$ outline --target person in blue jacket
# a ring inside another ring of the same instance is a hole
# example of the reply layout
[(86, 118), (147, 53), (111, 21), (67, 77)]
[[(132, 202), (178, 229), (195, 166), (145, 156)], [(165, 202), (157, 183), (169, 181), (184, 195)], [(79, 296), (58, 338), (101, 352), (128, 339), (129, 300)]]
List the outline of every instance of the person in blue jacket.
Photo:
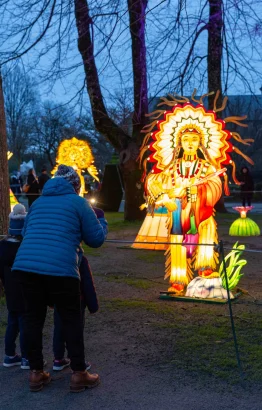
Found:
[(61, 321), (73, 372), (71, 378), (70, 388), (71, 392), (79, 392), (98, 385), (100, 381), (98, 374), (91, 374), (86, 371), (85, 362), (83, 334), (81, 319), (79, 262), (82, 254), (81, 244), (82, 240), (89, 246), (95, 248), (99, 247), (103, 244), (107, 234), (107, 226), (100, 223), (95, 213), (87, 200), (79, 196), (81, 183), (78, 175), (73, 168), (65, 165), (59, 165), (54, 178), (49, 180), (45, 185), (41, 197), (31, 205), (22, 232), (23, 240), (17, 253), (12, 269), (21, 284), (25, 302), (24, 325), (24, 336), (30, 367), (29, 385), (31, 391), (39, 391), (52, 380), (49, 373), (43, 371), (42, 334), (48, 305), (55, 305)]

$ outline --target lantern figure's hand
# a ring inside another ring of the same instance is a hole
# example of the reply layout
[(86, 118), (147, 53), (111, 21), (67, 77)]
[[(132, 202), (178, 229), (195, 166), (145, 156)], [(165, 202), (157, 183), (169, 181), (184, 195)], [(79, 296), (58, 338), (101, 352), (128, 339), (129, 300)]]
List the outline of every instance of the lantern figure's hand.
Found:
[(183, 198), (186, 194), (186, 189), (183, 187), (177, 187), (179, 188), (174, 188), (169, 191), (168, 194), (169, 198)]
[(163, 206), (165, 206), (169, 212), (174, 212), (177, 208), (177, 206), (175, 202), (167, 198), (164, 198), (163, 202)]

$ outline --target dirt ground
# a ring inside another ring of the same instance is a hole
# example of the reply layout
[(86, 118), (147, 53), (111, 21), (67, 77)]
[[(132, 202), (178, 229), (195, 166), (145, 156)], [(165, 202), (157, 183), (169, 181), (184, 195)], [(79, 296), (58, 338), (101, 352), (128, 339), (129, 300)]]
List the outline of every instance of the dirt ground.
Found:
[[(262, 346), (261, 341), (262, 321), (262, 242), (261, 237), (241, 238), (240, 243), (245, 243), (249, 250), (261, 251), (244, 255), (248, 262), (240, 286), (246, 293), (233, 303), (233, 311), (244, 380), (241, 380), (239, 369), (237, 365), (229, 315), (228, 305), (176, 302), (159, 299), (159, 292), (167, 289), (168, 283), (164, 281), (164, 254), (160, 251), (133, 250), (120, 244), (106, 244), (100, 249), (85, 249), (91, 265), (100, 302), (100, 311), (94, 315), (87, 315), (85, 332), (86, 354), (92, 365), (92, 369), (101, 375), (102, 383), (98, 388), (78, 395), (68, 394), (70, 370), (53, 375), (53, 383), (39, 394), (29, 393), (26, 378), (27, 371), (0, 368), (0, 380), (1, 390), (0, 409), (26, 408), (31, 409), (64, 409), (91, 408), (96, 410), (105, 409), (142, 409), (215, 410), (236, 408), (258, 410), (262, 409)], [(123, 223), (120, 215), (109, 216), (110, 222), (109, 239), (134, 240), (139, 228), (139, 223)], [(44, 352), (49, 369), (52, 365), (52, 310), (47, 317), (44, 333)], [(235, 215), (219, 215), (219, 236), (228, 248), (239, 238), (228, 237), (228, 229)], [(1, 304), (0, 355), (4, 353), (4, 331), (6, 320), (6, 308)], [(262, 215), (254, 215), (254, 219), (262, 227)]]

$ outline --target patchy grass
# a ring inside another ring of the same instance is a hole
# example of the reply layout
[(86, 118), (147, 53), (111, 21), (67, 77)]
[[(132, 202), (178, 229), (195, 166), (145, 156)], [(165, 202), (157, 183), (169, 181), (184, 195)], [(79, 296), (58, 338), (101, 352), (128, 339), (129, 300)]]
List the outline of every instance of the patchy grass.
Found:
[(102, 298), (103, 303), (103, 307), (112, 311), (117, 311), (125, 309), (135, 309), (150, 310), (157, 311), (157, 303), (149, 302), (144, 301), (140, 299), (128, 299), (114, 298), (110, 299), (106, 298)]
[(6, 306), (6, 300), (5, 296), (1, 296), (3, 297), (0, 297), (0, 306)]
[(164, 251), (145, 251), (139, 250), (137, 254), (137, 259), (147, 263), (161, 263), (161, 261), (164, 265)]
[(105, 213), (106, 220), (107, 218), (109, 232), (111, 232), (121, 230), (127, 228), (140, 228), (142, 222), (138, 220), (139, 221), (125, 221), (124, 218), (124, 213), (112, 212), (107, 212), (109, 213)]
[[(118, 298), (103, 300), (103, 308), (112, 312), (121, 312), (124, 316), (126, 312), (134, 312), (134, 317), (139, 316), (141, 323), (146, 323), (152, 329), (151, 333), (154, 337), (155, 346), (161, 346), (160, 366), (165, 365), (174, 366), (191, 372), (201, 374), (205, 377), (214, 376), (232, 384), (240, 381), (229, 317), (221, 314), (221, 307), (214, 307), (210, 310), (205, 306), (200, 308), (192, 307), (185, 308), (183, 304), (153, 302), (137, 299), (131, 299), (127, 300)], [(262, 382), (262, 376), (261, 313), (247, 313), (235, 318), (238, 343), (246, 379), (250, 381)], [(153, 343), (150, 338), (146, 337), (138, 343)], [(138, 332), (137, 338), (144, 338)], [(244, 318), (249, 317), (248, 323)]]
[(101, 248), (91, 248), (86, 245), (83, 242), (82, 244), (82, 248), (83, 246), (84, 253), (87, 257), (90, 256), (98, 257), (101, 256)]
[(124, 276), (119, 277), (118, 275), (112, 275), (108, 276), (105, 276), (105, 279), (107, 282), (124, 283), (130, 286), (134, 286), (133, 287), (145, 290), (146, 290), (156, 286), (154, 282), (143, 279), (138, 278), (122, 277)]

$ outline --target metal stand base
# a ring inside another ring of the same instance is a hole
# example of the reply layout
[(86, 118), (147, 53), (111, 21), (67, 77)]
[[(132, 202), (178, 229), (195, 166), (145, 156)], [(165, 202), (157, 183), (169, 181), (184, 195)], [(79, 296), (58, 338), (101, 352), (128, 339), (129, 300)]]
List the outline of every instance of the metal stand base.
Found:
[[(160, 292), (159, 300), (160, 299), (167, 300), (171, 300), (177, 302), (186, 302), (197, 303), (216, 304), (226, 304), (228, 303), (228, 299), (222, 299), (202, 298), (195, 298), (177, 295), (171, 292), (165, 291), (167, 292), (162, 291), (164, 292)], [(234, 294), (234, 299), (231, 299), (232, 303), (233, 302), (243, 294), (240, 290), (239, 292), (235, 293)]]

